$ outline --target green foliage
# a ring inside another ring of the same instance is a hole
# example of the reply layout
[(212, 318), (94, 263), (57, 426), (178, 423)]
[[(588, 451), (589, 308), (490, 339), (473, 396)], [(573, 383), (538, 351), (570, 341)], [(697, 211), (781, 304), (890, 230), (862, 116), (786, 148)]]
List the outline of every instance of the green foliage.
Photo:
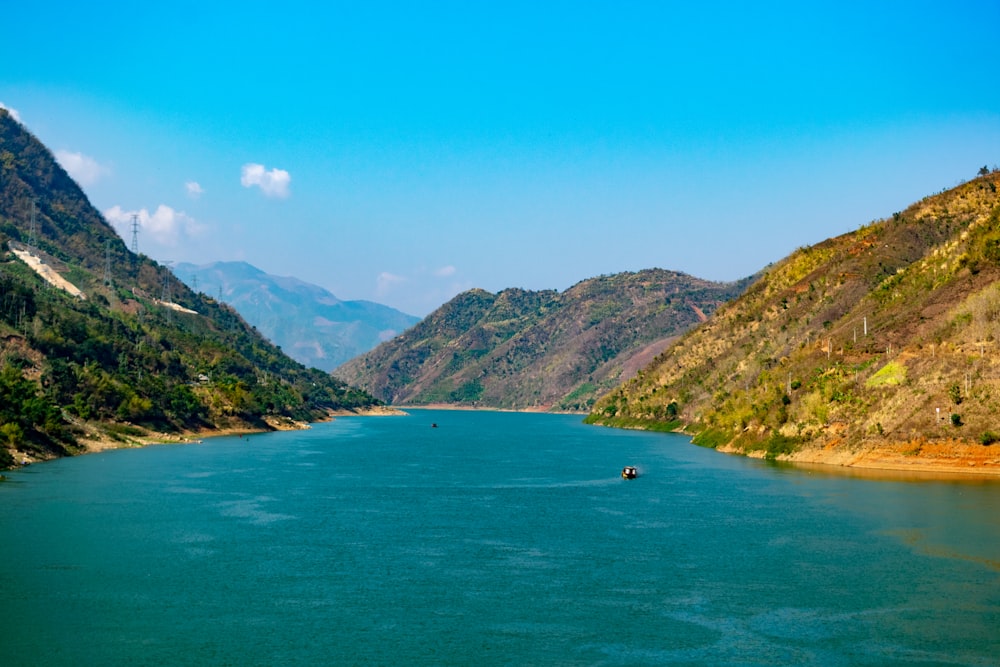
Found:
[(457, 403), (473, 403), (479, 400), (482, 396), (484, 388), (482, 384), (477, 378), (465, 383), (450, 395), (450, 401)]
[(25, 447), (34, 449), (48, 447), (58, 441), (64, 444), (73, 444), (73, 439), (63, 425), (59, 408), (40, 393), (36, 383), (24, 377), (20, 369), (12, 364), (5, 364), (0, 372), (0, 442), (8, 446), (20, 448)]
[(775, 460), (780, 456), (793, 454), (798, 447), (799, 439), (785, 436), (778, 433), (772, 433), (768, 439), (764, 442), (765, 455), (765, 459), (770, 460)]
[[(960, 418), (979, 434), (1000, 409), (1000, 383), (989, 370), (1000, 357), (995, 335), (1000, 309), (995, 287), (1000, 277), (1000, 176), (992, 174), (917, 203), (894, 216), (795, 253), (765, 270), (754, 285), (698, 328), (683, 336), (634, 378), (595, 404), (590, 419), (598, 424), (651, 415), (676, 397), (683, 400), (686, 428), (699, 433), (694, 442), (710, 446), (728, 443), (779, 458), (801, 446), (850, 447), (868, 438), (880, 441), (935, 431), (928, 419), (946, 391), (952, 403), (964, 407)], [(951, 384), (963, 374), (970, 385), (966, 396)]]
[(951, 424), (955, 427), (959, 427), (963, 425), (963, 421), (961, 415), (956, 413), (951, 413), (950, 420)]
[(949, 387), (948, 393), (949, 397), (953, 404), (957, 405), (961, 404), (963, 400), (962, 391), (960, 385), (955, 384)]
[(692, 442), (697, 445), (709, 448), (714, 449), (729, 443), (733, 439), (733, 435), (724, 431), (710, 428), (703, 430), (693, 437)]
[(993, 266), (1000, 265), (1000, 205), (991, 211), (986, 224), (976, 226), (972, 231), (968, 239), (966, 253), (961, 259), (961, 264), (969, 269), (973, 274), (977, 273), (987, 266)]
[[(602, 419), (599, 423), (603, 425), (617, 428), (628, 429), (638, 429), (659, 432), (674, 432), (680, 429), (682, 425), (679, 420), (670, 421), (666, 421), (628, 417), (618, 417), (610, 419)], [(598, 423), (585, 419), (585, 423)]]
[[(496, 294), (474, 289), (459, 295), (395, 339), (335, 370), (337, 376), (365, 387), (380, 398), (398, 403), (467, 402), (479, 392), (475, 385), (463, 386), (474, 377), (483, 385), (477, 404), (492, 407), (554, 406), (565, 410), (592, 409), (601, 393), (613, 386), (622, 373), (623, 361), (655, 342), (685, 331), (699, 321), (698, 312), (708, 313), (746, 288), (749, 281), (714, 283), (675, 272), (656, 269), (591, 278), (562, 292), (507, 289)], [(662, 400), (640, 417), (652, 422), (670, 418), (663, 409), (669, 401)]]
[(579, 386), (564, 397), (559, 404), (560, 409), (565, 410), (577, 410), (588, 409), (594, 404), (594, 396), (599, 388), (593, 382), (583, 382)]
[(991, 445), (996, 442), (1000, 441), (1000, 435), (992, 431), (986, 431), (981, 434), (979, 441), (983, 446), (987, 446)]
[(870, 388), (899, 385), (905, 382), (907, 373), (906, 367), (902, 364), (896, 361), (892, 361), (886, 364), (866, 381), (866, 386)]
[[(34, 253), (68, 277), (88, 296), (84, 301), (52, 288), (13, 255), (0, 256), (0, 358), (5, 359), (0, 379), (0, 436), (7, 444), (61, 455), (75, 443), (63, 416), (110, 425), (119, 420), (167, 431), (228, 425), (262, 426), (262, 417), (271, 414), (300, 420), (320, 418), (329, 410), (374, 404), (372, 397), (322, 372), (295, 363), (250, 327), (232, 310), (204, 295), (191, 292), (165, 268), (143, 256), (134, 257), (43, 145), (6, 116), (0, 113), (0, 211), (14, 210), (30, 199), (37, 204), (38, 231)], [(4, 240), (25, 241), (24, 220), (0, 220)], [(187, 314), (170, 310), (146, 295), (160, 293), (166, 284), (174, 302), (199, 314)], [(110, 250), (114, 286), (107, 287), (102, 281), (106, 250)]]

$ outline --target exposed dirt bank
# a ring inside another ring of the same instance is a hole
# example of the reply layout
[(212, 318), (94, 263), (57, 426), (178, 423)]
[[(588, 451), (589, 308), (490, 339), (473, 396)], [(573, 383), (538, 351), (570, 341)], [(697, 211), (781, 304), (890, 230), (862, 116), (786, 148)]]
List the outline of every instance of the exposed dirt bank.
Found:
[[(808, 447), (788, 455), (779, 455), (776, 460), (798, 463), (810, 463), (857, 468), (886, 470), (991, 475), (1000, 476), (1000, 443), (987, 446), (960, 440), (931, 441), (919, 439), (906, 442), (895, 442), (849, 446), (834, 442), (824, 447)], [(737, 454), (745, 454), (731, 447), (720, 447), (719, 451)], [(766, 454), (762, 451), (746, 452), (748, 456), (762, 458)]]

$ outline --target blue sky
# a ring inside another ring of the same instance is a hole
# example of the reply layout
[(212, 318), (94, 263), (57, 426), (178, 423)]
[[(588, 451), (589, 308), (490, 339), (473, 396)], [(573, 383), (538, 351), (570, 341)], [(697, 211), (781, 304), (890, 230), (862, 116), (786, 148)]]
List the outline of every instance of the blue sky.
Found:
[(0, 101), (51, 149), (125, 238), (131, 213), (141, 215), (140, 250), (160, 261), (245, 260), (268, 272), (318, 283), (343, 299), (369, 299), (423, 316), (465, 288), (563, 289), (596, 275), (661, 266), (720, 281), (741, 278), (807, 244), (855, 229), (1000, 163), (1000, 72), (997, 68), (1000, 1), (809, 3), (538, 2), (304, 3), (15, 3), (3, 9), (5, 53), (0, 70)]

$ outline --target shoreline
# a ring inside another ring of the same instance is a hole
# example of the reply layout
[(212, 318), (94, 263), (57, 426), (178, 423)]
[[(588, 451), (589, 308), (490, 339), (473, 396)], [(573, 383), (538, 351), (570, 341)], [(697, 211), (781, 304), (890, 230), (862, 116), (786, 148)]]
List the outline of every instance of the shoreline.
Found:
[[(777, 456), (774, 460), (783, 463), (807, 466), (811, 468), (821, 466), (830, 470), (907, 473), (954, 476), (1000, 478), (1000, 447), (986, 446), (955, 441), (934, 442), (928, 441), (910, 441), (906, 442), (893, 442), (878, 446), (869, 445), (851, 449), (836, 447), (836, 443), (822, 447), (810, 447), (788, 454)], [(745, 452), (727, 445), (715, 449), (722, 453), (762, 459), (766, 456), (763, 450)]]
[[(987, 446), (958, 440), (938, 441), (914, 440), (846, 448), (837, 440), (823, 446), (812, 446), (775, 457), (774, 461), (810, 470), (876, 476), (888, 474), (894, 478), (906, 475), (970, 479), (977, 478), (1000, 479), (1000, 444)], [(324, 423), (340, 417), (356, 416), (367, 417), (407, 416), (406, 410), (437, 410), (526, 413), (573, 414), (584, 415), (588, 413), (553, 412), (540, 408), (519, 409), (463, 406), (447, 404), (375, 406), (370, 408), (330, 410), (324, 418), (311, 422), (296, 421), (286, 417), (264, 417), (269, 428), (256, 428), (244, 425), (173, 433), (152, 432), (142, 435), (121, 435), (117, 438), (94, 427), (89, 427), (91, 437), (80, 437), (80, 451), (71, 455), (76, 456), (117, 449), (125, 449), (168, 444), (198, 444), (209, 438), (309, 429), (313, 423)], [(719, 453), (761, 459), (767, 458), (764, 450), (742, 451), (727, 444), (714, 449)], [(61, 457), (42, 458), (17, 450), (9, 450), (20, 467)], [(682, 431), (675, 431), (679, 435), (690, 436)]]
[(231, 426), (209, 429), (188, 430), (172, 433), (150, 431), (143, 434), (120, 434), (117, 438), (109, 432), (101, 430), (98, 425), (79, 422), (75, 425), (84, 429), (86, 434), (78, 437), (78, 450), (66, 456), (40, 457), (34, 454), (16, 449), (8, 449), (16, 464), (10, 470), (48, 461), (120, 449), (134, 449), (160, 445), (187, 444), (200, 444), (206, 439), (211, 438), (295, 430), (305, 430), (311, 428), (311, 424), (332, 421), (338, 417), (353, 416), (375, 417), (407, 415), (404, 411), (391, 406), (374, 406), (370, 408), (329, 410), (326, 417), (310, 422), (292, 420), (288, 417), (268, 416), (262, 418), (269, 428), (254, 427), (247, 425)]
[[(1000, 478), (1000, 445), (986, 446), (958, 441), (934, 442), (919, 440), (907, 442), (895, 442), (882, 446), (866, 446), (853, 450), (836, 447), (836, 442), (824, 447), (811, 447), (802, 449), (789, 455), (779, 455), (775, 461), (812, 469), (822, 468), (832, 473), (863, 472), (875, 477), (879, 473), (910, 473), (923, 476), (971, 479), (977, 477)], [(408, 410), (472, 411), (526, 413), (575, 414), (586, 417), (587, 412), (554, 412), (541, 407), (521, 409), (468, 406), (449, 404), (421, 404), (423, 405), (385, 406), (402, 412), (403, 407)], [(715, 448), (720, 453), (762, 459), (766, 456), (763, 450), (746, 452), (727, 446)], [(679, 434), (692, 437), (682, 431), (674, 431)]]
[(579, 415), (584, 418), (588, 413), (586, 412), (568, 411), (557, 411), (551, 410), (546, 406), (538, 406), (526, 408), (503, 408), (484, 406), (471, 406), (440, 403), (442, 404), (426, 404), (397, 406), (397, 409), (460, 411), (501, 412), (512, 413), (545, 414)]

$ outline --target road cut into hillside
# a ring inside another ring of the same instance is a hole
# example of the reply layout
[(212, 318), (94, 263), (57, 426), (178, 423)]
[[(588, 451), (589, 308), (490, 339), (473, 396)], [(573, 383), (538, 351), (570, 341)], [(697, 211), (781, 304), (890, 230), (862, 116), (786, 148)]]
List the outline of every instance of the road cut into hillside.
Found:
[(25, 250), (12, 249), (11, 251), (47, 282), (58, 288), (63, 290), (72, 295), (82, 299), (86, 299), (85, 294), (73, 284), (64, 278), (51, 267), (43, 262), (40, 258)]

